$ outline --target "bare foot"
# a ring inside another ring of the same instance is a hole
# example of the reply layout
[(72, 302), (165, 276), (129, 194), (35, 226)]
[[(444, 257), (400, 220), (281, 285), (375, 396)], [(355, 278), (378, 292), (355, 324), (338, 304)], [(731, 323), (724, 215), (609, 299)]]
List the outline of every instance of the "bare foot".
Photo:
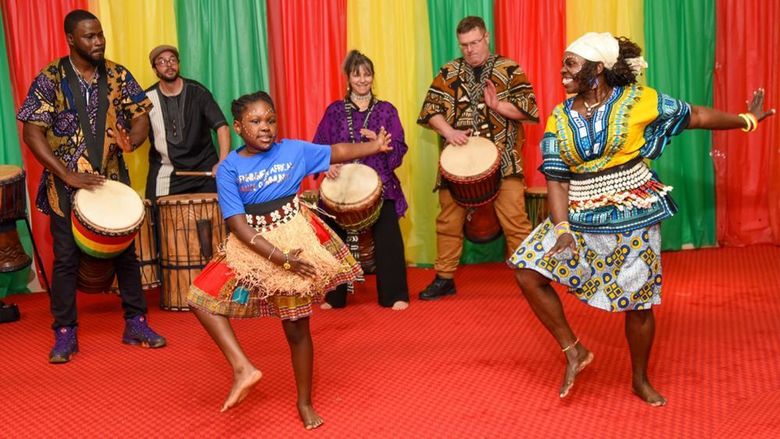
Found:
[(576, 375), (592, 362), (594, 358), (594, 354), (588, 350), (579, 342), (574, 348), (565, 353), (567, 358), (567, 364), (565, 370), (563, 383), (559, 394), (560, 398), (565, 398), (570, 392), (574, 384)]
[(302, 421), (304, 426), (307, 430), (311, 430), (319, 427), (325, 422), (315, 411), (311, 404), (300, 404), (299, 402), (298, 407), (299, 415)]
[(324, 310), (334, 309), (333, 308), (330, 304), (328, 304), (330, 303), (324, 302), (320, 304), (320, 308)]
[(667, 401), (663, 396), (654, 389), (646, 379), (635, 379), (633, 382), (632, 389), (635, 394), (644, 401), (654, 407), (660, 407), (666, 405)]
[(262, 373), (258, 370), (254, 368), (249, 369), (249, 370), (242, 372), (234, 377), (234, 383), (229, 394), (222, 407), (221, 412), (224, 412), (238, 404), (245, 399), (251, 389), (262, 377)]
[(409, 307), (409, 303), (404, 301), (397, 301), (392, 305), (392, 310), (404, 310), (408, 308)]

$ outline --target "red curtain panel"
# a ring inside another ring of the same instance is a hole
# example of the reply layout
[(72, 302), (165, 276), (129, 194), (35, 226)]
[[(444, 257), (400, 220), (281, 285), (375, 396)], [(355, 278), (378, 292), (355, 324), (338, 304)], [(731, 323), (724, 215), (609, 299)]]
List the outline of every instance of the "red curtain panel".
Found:
[(532, 1), (496, 0), (494, 10), (496, 52), (518, 62), (527, 75), (534, 88), (539, 109), (539, 124), (525, 124), (526, 142), (523, 153), (526, 182), (528, 186), (546, 186), (545, 179), (537, 169), (541, 163), (541, 155), (539, 145), (547, 118), (555, 105), (561, 102), (565, 97), (560, 74), (561, 58), (566, 45), (566, 19), (565, 0)]
[[(739, 246), (762, 243), (780, 244), (780, 117), (775, 116), (762, 123), (756, 132), (744, 133), (738, 130), (714, 132), (712, 154), (716, 175), (717, 223), (717, 238), (722, 245)], [(780, 108), (780, 71), (777, 67), (777, 57), (780, 44), (780, 4), (774, 1), (717, 0), (717, 23), (716, 65), (714, 81), (714, 107), (731, 112), (747, 112), (746, 102), (756, 88), (765, 87), (767, 107)]]
[[(73, 9), (88, 9), (88, 0), (28, 1), (2, 0), (0, 7), (2, 7), (9, 64), (15, 104), (17, 109), (26, 96), (32, 81), (46, 64), (58, 57), (66, 55), (69, 51), (64, 33), (63, 22), (65, 15)], [(53, 260), (52, 239), (49, 230), (49, 218), (35, 209), (34, 202), (43, 167), (39, 164), (25, 144), (22, 148), (24, 166), (27, 172), (27, 184), (32, 205), (28, 207), (31, 218), (34, 238), (50, 281)], [(20, 141), (22, 124), (18, 123)]]
[[(311, 140), (315, 134), (317, 126), (328, 104), (342, 97), (345, 92), (346, 83), (341, 72), (341, 65), (346, 53), (346, 24), (347, 0), (326, 0), (314, 2), (306, 0), (267, 0), (271, 91), (279, 118), (279, 137)], [(310, 178), (304, 182), (303, 189), (311, 189), (317, 184)]]

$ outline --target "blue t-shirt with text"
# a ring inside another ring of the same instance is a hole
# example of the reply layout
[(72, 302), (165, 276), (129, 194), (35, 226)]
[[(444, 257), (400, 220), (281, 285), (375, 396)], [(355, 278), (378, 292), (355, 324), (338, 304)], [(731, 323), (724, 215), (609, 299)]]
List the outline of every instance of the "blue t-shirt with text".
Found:
[(310, 174), (326, 171), (330, 165), (331, 149), (329, 145), (319, 145), (298, 140), (284, 139), (276, 143), (267, 151), (248, 157), (238, 155), (244, 146), (230, 153), (218, 168), (216, 180), (220, 208), (225, 219), (238, 214), (245, 214), (245, 205), (263, 203), (293, 195), (298, 192), (302, 179)]

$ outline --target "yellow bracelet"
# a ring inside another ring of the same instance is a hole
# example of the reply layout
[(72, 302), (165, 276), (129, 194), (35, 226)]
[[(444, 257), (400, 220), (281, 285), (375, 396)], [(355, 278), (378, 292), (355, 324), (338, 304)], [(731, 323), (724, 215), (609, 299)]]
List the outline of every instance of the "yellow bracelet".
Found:
[(268, 260), (270, 261), (272, 256), (275, 252), (278, 249), (274, 246), (268, 256)]
[(758, 122), (755, 116), (751, 113), (740, 113), (738, 116), (745, 122), (746, 126), (740, 130), (744, 132), (751, 132), (757, 130)]
[(556, 238), (562, 236), (562, 235), (567, 233), (571, 233), (570, 226), (570, 225), (568, 221), (562, 221), (554, 226), (554, 230), (556, 237)]
[(289, 270), (291, 269), (291, 265), (289, 261), (289, 250), (284, 250), (283, 253), (285, 257), (285, 261), (282, 266), (285, 270)]
[(752, 121), (753, 125), (751, 131), (753, 131), (757, 130), (759, 123), (755, 115), (751, 113), (746, 113), (746, 116)]
[(262, 234), (258, 233), (256, 234), (252, 237), (250, 241), (250, 245), (254, 245), (254, 242), (257, 237), (262, 236), (260, 235)]

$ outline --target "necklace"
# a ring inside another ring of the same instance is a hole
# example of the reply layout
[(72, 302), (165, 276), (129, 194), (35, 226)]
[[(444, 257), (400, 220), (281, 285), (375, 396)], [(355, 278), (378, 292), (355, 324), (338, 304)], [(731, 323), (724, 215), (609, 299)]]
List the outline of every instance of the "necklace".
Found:
[(590, 118), (592, 115), (594, 109), (598, 107), (601, 103), (601, 101), (599, 100), (592, 104), (589, 104), (583, 97), (583, 103), (585, 107), (586, 111), (586, 117)]
[[(350, 143), (356, 143), (361, 137), (359, 133), (355, 134), (353, 123), (353, 117), (352, 113), (353, 109), (353, 103), (345, 100), (345, 108), (347, 123), (348, 132), (350, 139)], [(374, 99), (372, 99), (369, 106), (368, 111), (364, 120), (362, 128), (364, 129), (368, 126), (369, 119), (377, 101)]]
[(356, 93), (352, 92), (350, 94), (350, 99), (355, 102), (364, 102), (370, 100), (372, 97), (372, 93), (368, 93), (364, 95), (357, 95)]
[[(83, 77), (81, 73), (74, 63), (73, 64), (72, 57), (68, 56), (69, 61), (80, 83), (85, 87), (86, 91), (86, 99), (87, 105), (89, 105), (90, 99), (90, 84)], [(93, 76), (93, 82), (94, 80), (94, 74)]]

